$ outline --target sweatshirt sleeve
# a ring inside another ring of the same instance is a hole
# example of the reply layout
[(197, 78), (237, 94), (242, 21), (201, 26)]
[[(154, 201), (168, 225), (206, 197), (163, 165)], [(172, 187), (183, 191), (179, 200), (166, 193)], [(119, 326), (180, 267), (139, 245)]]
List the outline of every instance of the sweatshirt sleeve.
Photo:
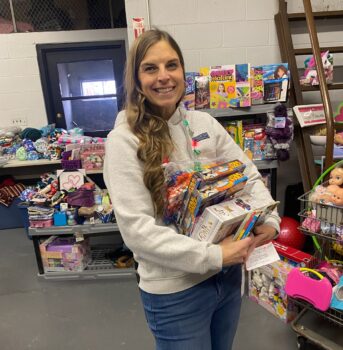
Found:
[(218, 271), (222, 268), (222, 252), (220, 246), (205, 242), (201, 242), (179, 234), (170, 226), (166, 226), (155, 219), (153, 205), (150, 193), (144, 184), (142, 163), (137, 158), (137, 151), (138, 141), (128, 128), (120, 125), (110, 133), (106, 143), (106, 153), (104, 165), (104, 180), (110, 195), (119, 229), (125, 243), (136, 255), (161, 266), (181, 271), (204, 274), (211, 270)]
[[(219, 122), (213, 118), (214, 133), (217, 137), (217, 158), (237, 159), (246, 165), (245, 174), (248, 178), (244, 191), (259, 199), (262, 204), (274, 201), (269, 191), (264, 184), (260, 173), (255, 165), (234, 141)], [(265, 217), (264, 223), (274, 227), (278, 233), (280, 230), (280, 218), (276, 209), (272, 213)]]

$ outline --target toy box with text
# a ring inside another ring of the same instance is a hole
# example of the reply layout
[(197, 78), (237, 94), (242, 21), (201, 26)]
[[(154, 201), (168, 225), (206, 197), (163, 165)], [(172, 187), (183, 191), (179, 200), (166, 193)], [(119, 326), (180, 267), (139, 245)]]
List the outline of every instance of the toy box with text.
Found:
[(243, 163), (237, 160), (229, 161), (217, 159), (213, 161), (207, 160), (197, 164), (196, 168), (194, 163), (190, 164), (186, 162), (175, 163), (171, 162), (164, 164), (165, 186), (165, 199), (163, 219), (166, 224), (175, 224), (179, 232), (183, 234), (190, 235), (195, 223), (196, 219), (203, 211), (205, 207), (216, 204), (223, 201), (234, 193), (243, 188), (248, 178), (243, 173), (245, 166)]
[(277, 203), (273, 201), (268, 205), (265, 203), (261, 203), (253, 197), (247, 194), (237, 193), (237, 197), (231, 199), (218, 204), (207, 207), (197, 221), (191, 235), (192, 238), (202, 241), (207, 241), (215, 243), (219, 242), (231, 234), (234, 234), (234, 239), (239, 240), (248, 236), (253, 229), (259, 218), (266, 214), (274, 209)]
[(249, 271), (248, 276), (248, 284), (249, 290), (248, 294), (250, 299), (256, 302), (278, 318), (287, 323), (292, 321), (296, 316), (298, 312), (298, 308), (288, 297), (285, 292), (285, 285), (288, 273), (293, 269), (293, 266), (284, 261), (280, 260), (271, 264)]
[(276, 241), (272, 242), (281, 259), (289, 264), (294, 266), (303, 267), (307, 266), (313, 261), (314, 257), (311, 255), (307, 253), (301, 251), (297, 249), (280, 243)]
[(89, 240), (87, 239), (77, 243), (74, 237), (66, 237), (50, 236), (49, 238), (40, 244), (40, 252), (43, 264), (44, 272), (51, 272), (70, 271), (79, 272), (84, 270), (89, 262), (91, 255), (90, 251)]
[(196, 175), (195, 175), (190, 184), (193, 190), (189, 190), (184, 199), (184, 205), (181, 211), (182, 214), (179, 221), (178, 221), (180, 232), (186, 235), (190, 236), (194, 228), (198, 216), (200, 216), (207, 207), (224, 201), (232, 195), (243, 188), (248, 178), (243, 174), (239, 172), (231, 174), (224, 178), (214, 182), (201, 185), (202, 179)]

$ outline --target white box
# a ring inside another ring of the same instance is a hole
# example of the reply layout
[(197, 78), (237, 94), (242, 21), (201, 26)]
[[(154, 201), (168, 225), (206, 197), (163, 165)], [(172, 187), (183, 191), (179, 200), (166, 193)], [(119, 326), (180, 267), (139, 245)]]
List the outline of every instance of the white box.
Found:
[(257, 210), (269, 210), (269, 207), (274, 204), (276, 207), (277, 202), (272, 201), (269, 203), (263, 205), (250, 195), (241, 195), (227, 201), (207, 207), (199, 218), (190, 236), (200, 241), (206, 241), (214, 243), (218, 243), (226, 237), (235, 232), (236, 230), (247, 214)]

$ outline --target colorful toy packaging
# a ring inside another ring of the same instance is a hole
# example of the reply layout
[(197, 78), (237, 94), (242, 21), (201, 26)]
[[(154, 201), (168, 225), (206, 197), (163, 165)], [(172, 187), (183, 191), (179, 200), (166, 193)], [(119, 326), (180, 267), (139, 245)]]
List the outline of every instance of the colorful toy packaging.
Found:
[(84, 270), (89, 262), (91, 257), (89, 241), (87, 238), (81, 242), (76, 242), (74, 237), (65, 237), (51, 236), (40, 245), (40, 251), (44, 268), (44, 272), (69, 271), (77, 271), (79, 272)]
[(221, 109), (230, 107), (230, 101), (236, 98), (236, 74), (235, 65), (225, 65), (221, 66), (215, 66), (211, 67), (210, 72), (210, 108), (216, 108)]
[(200, 216), (206, 207), (222, 202), (234, 193), (242, 189), (247, 181), (247, 177), (242, 173), (246, 165), (237, 160), (231, 162), (219, 161), (203, 163), (201, 170), (194, 171), (191, 164), (184, 164), (168, 163), (164, 165), (166, 184), (166, 198), (164, 212), (164, 222), (168, 224), (174, 223), (177, 227), (180, 233), (190, 235), (194, 227), (197, 217)]
[(266, 207), (266, 203), (261, 204), (248, 194), (241, 194), (240, 192), (238, 198), (233, 198), (227, 201), (222, 202), (218, 204), (207, 207), (196, 223), (191, 235), (192, 238), (202, 241), (207, 241), (215, 243), (219, 242), (231, 234), (234, 234), (234, 240), (238, 240), (243, 239), (251, 233), (259, 217), (274, 209), (277, 203), (273, 202)]
[(210, 93), (209, 86), (210, 78), (207, 76), (196, 76), (195, 79), (195, 109), (201, 109), (210, 108)]
[(256, 302), (278, 318), (287, 323), (291, 322), (296, 316), (298, 312), (298, 308), (296, 306), (287, 296), (285, 290), (285, 286), (288, 274), (293, 268), (293, 266), (284, 261), (280, 260), (268, 265), (249, 271), (248, 277), (249, 295), (250, 299)]
[(195, 77), (199, 75), (198, 73), (194, 72), (186, 72), (185, 75), (186, 87), (186, 91), (185, 95), (183, 99), (183, 102), (185, 109), (190, 110), (194, 110), (195, 108)]
[(275, 102), (285, 102), (287, 99), (287, 94), (289, 82), (289, 78), (290, 74), (288, 68), (288, 63), (283, 63), (279, 64), (275, 64), (265, 65), (260, 66), (262, 70), (263, 84), (264, 93), (263, 97), (264, 103)]

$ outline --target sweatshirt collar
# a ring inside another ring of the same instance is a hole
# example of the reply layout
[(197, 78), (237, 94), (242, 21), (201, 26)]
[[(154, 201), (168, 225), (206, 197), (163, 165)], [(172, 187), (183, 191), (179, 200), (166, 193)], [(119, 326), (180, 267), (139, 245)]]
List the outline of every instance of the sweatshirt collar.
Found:
[(185, 115), (185, 110), (181, 110), (183, 109), (179, 106), (178, 106), (175, 111), (173, 115), (169, 118), (168, 123), (170, 125), (175, 125), (179, 124), (182, 120), (184, 115)]

